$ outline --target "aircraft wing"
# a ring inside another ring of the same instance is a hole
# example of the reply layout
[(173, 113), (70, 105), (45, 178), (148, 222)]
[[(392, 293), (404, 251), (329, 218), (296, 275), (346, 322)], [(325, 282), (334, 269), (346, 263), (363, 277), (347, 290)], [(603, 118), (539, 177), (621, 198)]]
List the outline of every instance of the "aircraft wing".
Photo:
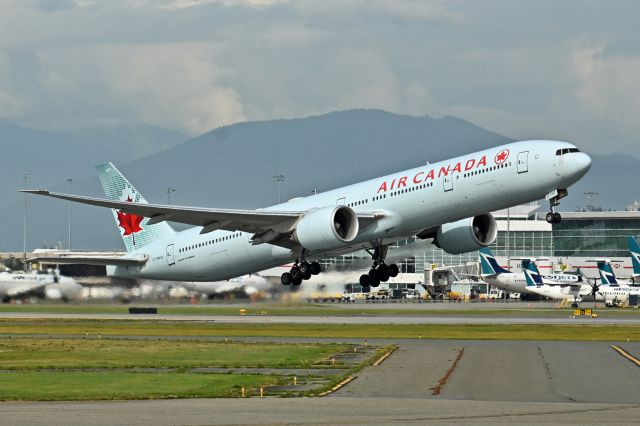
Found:
[[(137, 203), (56, 193), (45, 190), (22, 190), (21, 192), (45, 196), (91, 205), (110, 208), (126, 213), (150, 218), (148, 224), (169, 221), (204, 227), (201, 233), (211, 232), (220, 229), (231, 231), (237, 230), (254, 233), (258, 236), (271, 230), (280, 235), (289, 232), (299, 218), (305, 215), (307, 211), (276, 211), (258, 210), (220, 209)], [(381, 213), (367, 212), (357, 214), (361, 230), (383, 216)]]
[(60, 256), (56, 257), (48, 256), (43, 256), (41, 257), (35, 257), (28, 259), (28, 262), (36, 262), (50, 264), (71, 264), (94, 265), (98, 265), (131, 266), (142, 266), (149, 260), (148, 255), (140, 258), (130, 258), (107, 256)]

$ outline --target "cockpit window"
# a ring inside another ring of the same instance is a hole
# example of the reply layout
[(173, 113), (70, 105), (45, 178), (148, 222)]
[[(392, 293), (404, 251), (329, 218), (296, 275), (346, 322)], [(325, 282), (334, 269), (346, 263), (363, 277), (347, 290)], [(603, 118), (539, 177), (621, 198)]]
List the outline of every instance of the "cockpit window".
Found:
[(564, 155), (568, 153), (573, 153), (580, 152), (578, 148), (565, 148), (563, 149), (559, 149), (556, 151), (556, 155)]

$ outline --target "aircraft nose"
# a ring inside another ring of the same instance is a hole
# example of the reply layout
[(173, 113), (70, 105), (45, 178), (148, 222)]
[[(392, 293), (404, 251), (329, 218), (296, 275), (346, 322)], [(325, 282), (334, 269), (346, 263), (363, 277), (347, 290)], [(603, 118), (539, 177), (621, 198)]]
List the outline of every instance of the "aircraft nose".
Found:
[(577, 153), (580, 154), (576, 156), (576, 165), (578, 172), (582, 172), (580, 173), (585, 174), (590, 169), (592, 162), (590, 156), (584, 153)]

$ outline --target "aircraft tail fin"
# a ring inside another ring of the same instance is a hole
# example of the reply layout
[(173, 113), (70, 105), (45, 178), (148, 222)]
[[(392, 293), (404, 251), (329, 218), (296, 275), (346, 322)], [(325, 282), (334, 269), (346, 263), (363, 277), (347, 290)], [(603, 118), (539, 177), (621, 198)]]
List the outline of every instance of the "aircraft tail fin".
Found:
[(614, 286), (618, 285), (616, 277), (611, 266), (611, 263), (607, 261), (597, 261), (597, 265), (601, 281), (601, 284)]
[(488, 247), (482, 247), (479, 251), (481, 266), (481, 270), (483, 275), (497, 275), (505, 273), (510, 273), (510, 271), (503, 268), (499, 265), (496, 259), (491, 251)]
[(542, 279), (536, 264), (532, 261), (527, 259), (522, 260), (522, 265), (525, 276), (527, 286), (534, 286), (543, 284)]
[(631, 253), (632, 258), (633, 272), (634, 275), (640, 275), (640, 246), (635, 238), (630, 236), (628, 239), (629, 249)]
[[(125, 213), (114, 209), (113, 214), (128, 253), (153, 242), (173, 235), (175, 232), (168, 223), (162, 222), (150, 225), (149, 218), (145, 218), (137, 215)], [(148, 203), (144, 198), (112, 163), (106, 163), (96, 167), (100, 181), (107, 199), (140, 203)]]

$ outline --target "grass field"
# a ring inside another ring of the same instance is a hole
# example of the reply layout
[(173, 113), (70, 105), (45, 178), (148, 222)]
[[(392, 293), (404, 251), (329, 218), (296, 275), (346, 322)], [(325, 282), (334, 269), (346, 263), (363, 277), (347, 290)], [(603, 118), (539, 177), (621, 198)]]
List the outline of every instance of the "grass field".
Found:
[(17, 371), (8, 373), (0, 373), (0, 400), (77, 400), (122, 399), (184, 398), (201, 397), (239, 397), (243, 386), (252, 390), (253, 396), (260, 386), (280, 384), (284, 379), (278, 376), (251, 374), (214, 374), (164, 373), (138, 373), (111, 371), (85, 372), (70, 371), (52, 372)]
[[(340, 316), (363, 315), (372, 316), (395, 315), (420, 316), (439, 316), (443, 315), (468, 316), (547, 317), (567, 317), (573, 310), (566, 308), (549, 308), (547, 304), (542, 307), (532, 303), (530, 308), (511, 308), (508, 304), (493, 308), (482, 306), (481, 310), (476, 303), (472, 308), (464, 309), (455, 304), (450, 304), (446, 307), (430, 304), (410, 306), (404, 304), (398, 307), (391, 304), (382, 306), (378, 305), (373, 308), (369, 305), (297, 304), (252, 304), (228, 306), (222, 305), (157, 305), (159, 314), (172, 315), (221, 315), (238, 316), (240, 309), (245, 309), (248, 315), (260, 315), (264, 314), (277, 316), (300, 315), (315, 315), (320, 316), (335, 315)], [(87, 304), (79, 305), (45, 304), (36, 305), (0, 305), (0, 312), (79, 314), (128, 314), (128, 305), (95, 305)], [(640, 315), (639, 309), (600, 308), (593, 311), (602, 316), (611, 317), (624, 317)], [(583, 307), (591, 307), (588, 303)]]
[(347, 349), (347, 345), (321, 344), (301, 344), (218, 342), (183, 340), (135, 340), (64, 338), (47, 339), (23, 338), (0, 339), (0, 369), (128, 368), (164, 368), (185, 369), (203, 367), (212, 367), (307, 368), (320, 361)]
[(344, 338), (373, 339), (377, 338), (440, 339), (541, 340), (623, 341), (627, 339), (640, 342), (640, 326), (632, 325), (598, 325), (597, 320), (571, 325), (526, 325), (464, 324), (405, 324), (401, 325), (383, 324), (370, 325), (366, 324), (222, 324), (198, 322), (178, 322), (111, 320), (98, 321), (90, 320), (0, 320), (0, 335), (41, 335), (64, 336), (172, 336), (201, 337), (289, 337), (312, 338)]
[[(261, 386), (281, 385), (292, 382), (286, 369), (294, 368), (298, 371), (311, 371), (312, 377), (319, 368), (328, 373), (316, 387), (330, 386), (344, 375), (344, 369), (359, 368), (360, 361), (349, 364), (339, 361), (333, 369), (328, 359), (351, 354), (352, 345), (333, 344), (212, 342), (195, 340), (136, 339), (38, 338), (6, 338), (0, 338), (0, 400), (48, 400), (230, 397), (241, 397), (241, 388), (245, 387), (248, 395), (257, 395)], [(254, 368), (250, 371), (230, 369), (244, 367)]]

